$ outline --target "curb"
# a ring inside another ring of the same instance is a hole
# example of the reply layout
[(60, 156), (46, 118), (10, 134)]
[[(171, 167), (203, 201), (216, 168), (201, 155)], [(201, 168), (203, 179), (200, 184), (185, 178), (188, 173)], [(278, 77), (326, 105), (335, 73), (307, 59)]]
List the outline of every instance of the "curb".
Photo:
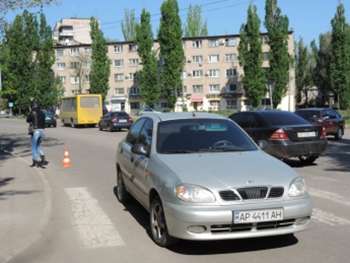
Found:
[[(42, 171), (38, 171), (38, 174), (43, 184), (44, 190), (44, 208), (43, 213), (41, 219), (39, 223), (39, 230), (34, 240), (29, 243), (26, 247), (20, 248), (18, 252), (6, 259), (5, 263), (24, 262), (28, 262), (28, 260), (34, 253), (34, 252), (38, 250), (38, 246), (40, 246), (42, 240), (44, 239), (46, 231), (48, 227), (50, 217), (52, 210), (52, 190), (47, 179), (45, 175)], [(4, 150), (5, 153), (10, 154), (21, 160), (29, 165), (32, 164), (20, 156), (14, 153)]]

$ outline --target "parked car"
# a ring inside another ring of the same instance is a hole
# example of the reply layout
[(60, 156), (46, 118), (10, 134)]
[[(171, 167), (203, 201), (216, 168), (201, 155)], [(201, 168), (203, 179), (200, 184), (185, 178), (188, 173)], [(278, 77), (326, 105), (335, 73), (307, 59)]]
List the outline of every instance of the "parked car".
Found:
[(335, 110), (331, 108), (305, 108), (303, 109), (298, 109), (295, 113), (314, 125), (319, 125), (324, 127), (326, 131), (326, 135), (334, 135), (335, 139), (339, 140), (343, 138), (344, 133), (345, 121), (343, 117)]
[(102, 117), (101, 118), (98, 124), (99, 130), (101, 131), (104, 129), (108, 129), (106, 130), (110, 132), (113, 130), (129, 129), (132, 125), (133, 124), (133, 120), (126, 112), (122, 111), (116, 111), (112, 112), (108, 112)]
[(50, 111), (45, 110), (41, 110), (44, 112), (45, 116), (45, 126), (50, 127), (56, 127), (57, 125), (57, 119), (55, 115)]
[(141, 110), (136, 114), (139, 116), (141, 116), (153, 114), (159, 114), (162, 112), (158, 111), (153, 110), (155, 109), (150, 108), (146, 108), (146, 109)]
[(235, 113), (229, 116), (229, 117), (244, 129), (254, 141), (265, 140), (268, 142), (268, 147), (264, 150), (271, 155), (279, 159), (286, 159), (294, 157), (298, 157), (304, 164), (311, 164), (321, 155), (325, 154), (328, 144), (325, 130), (320, 126), (316, 126), (312, 125), (304, 119), (294, 113), (286, 111), (272, 110), (263, 110), (261, 111), (251, 111)]
[[(163, 114), (145, 116), (138, 119), (129, 131), (126, 137), (118, 144), (116, 156), (117, 198), (122, 203), (128, 202), (132, 196), (150, 213), (150, 225), (152, 236), (156, 244), (165, 247), (175, 244), (179, 239), (200, 241), (233, 239), (292, 234), (307, 229), (312, 211), (312, 202), (303, 178), (289, 166), (262, 151), (246, 133), (235, 123), (226, 117), (207, 113), (161, 113)], [(259, 146), (263, 148), (267, 146), (267, 141), (258, 141)]]

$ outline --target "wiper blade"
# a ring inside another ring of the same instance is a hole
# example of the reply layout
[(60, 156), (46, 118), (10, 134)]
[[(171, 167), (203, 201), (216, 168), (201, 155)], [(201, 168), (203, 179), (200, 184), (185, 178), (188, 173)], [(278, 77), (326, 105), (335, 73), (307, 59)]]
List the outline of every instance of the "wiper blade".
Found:
[(208, 148), (200, 149), (199, 152), (231, 152), (242, 151), (246, 151), (246, 149), (238, 147), (219, 147), (217, 148)]
[(181, 150), (170, 150), (162, 153), (165, 153), (163, 154), (178, 153), (194, 153), (194, 151), (179, 149)]

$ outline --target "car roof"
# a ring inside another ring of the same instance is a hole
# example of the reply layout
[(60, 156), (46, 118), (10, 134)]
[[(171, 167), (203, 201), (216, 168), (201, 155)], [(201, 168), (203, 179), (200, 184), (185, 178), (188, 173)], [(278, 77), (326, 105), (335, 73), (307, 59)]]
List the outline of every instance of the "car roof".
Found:
[(302, 108), (295, 111), (316, 111), (327, 110), (331, 110), (329, 109), (336, 110), (332, 108)]
[(197, 118), (201, 118), (220, 119), (228, 119), (225, 117), (220, 115), (209, 113), (186, 112), (179, 113), (168, 112), (166, 113), (162, 113), (155, 115), (148, 115), (141, 118), (151, 118), (158, 122), (164, 121), (175, 120), (184, 119)]

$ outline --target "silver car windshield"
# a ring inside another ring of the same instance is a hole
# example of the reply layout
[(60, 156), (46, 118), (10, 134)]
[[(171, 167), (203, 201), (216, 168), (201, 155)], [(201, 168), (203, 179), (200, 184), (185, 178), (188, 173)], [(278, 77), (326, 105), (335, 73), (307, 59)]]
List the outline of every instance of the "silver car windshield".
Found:
[(212, 152), (237, 151), (250, 151), (257, 150), (256, 146), (237, 126), (237, 125), (230, 121), (217, 119), (185, 119), (183, 120), (161, 121), (158, 126), (157, 143), (157, 152), (162, 154), (185, 153)]

